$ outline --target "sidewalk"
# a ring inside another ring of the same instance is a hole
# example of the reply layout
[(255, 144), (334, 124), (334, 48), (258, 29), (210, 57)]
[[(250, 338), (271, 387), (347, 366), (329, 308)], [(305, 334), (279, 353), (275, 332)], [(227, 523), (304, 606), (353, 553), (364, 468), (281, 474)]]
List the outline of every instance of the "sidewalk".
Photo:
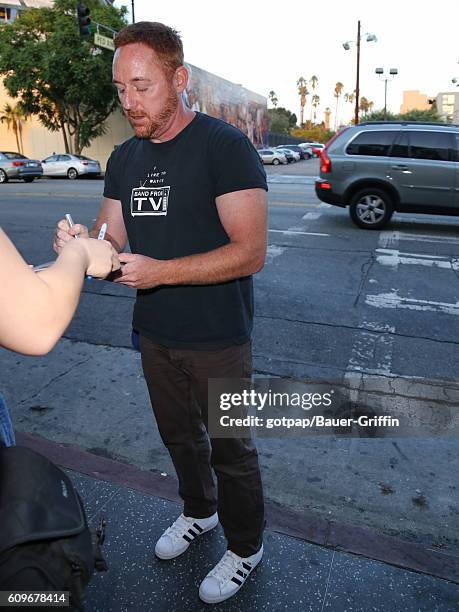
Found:
[[(95, 529), (103, 515), (107, 521), (107, 537), (103, 550), (110, 569), (107, 573), (95, 575), (88, 589), (87, 612), (129, 611), (154, 610), (158, 612), (189, 612), (212, 609), (199, 600), (197, 593), (200, 582), (225, 551), (225, 542), (221, 527), (197, 540), (183, 556), (169, 562), (161, 561), (154, 556), (155, 541), (180, 512), (174, 479), (91, 454), (72, 446), (57, 444), (29, 434), (19, 434), (17, 442), (35, 448), (64, 467), (83, 498), (91, 527)], [(459, 564), (447, 556), (429, 557), (428, 552), (415, 545), (386, 542), (386, 554), (393, 561), (384, 563), (370, 558), (345, 552), (339, 548), (352, 548), (353, 543), (345, 541), (350, 534), (336, 533), (328, 526), (327, 540), (336, 540), (334, 546), (321, 546), (287, 534), (301, 531), (302, 525), (293, 525), (288, 514), (268, 506), (268, 526), (264, 536), (265, 554), (263, 561), (238, 594), (215, 609), (235, 612), (288, 610), (352, 612), (356, 611), (451, 612), (458, 609), (459, 595)], [(431, 573), (449, 575), (448, 580), (394, 566), (404, 564), (401, 555), (404, 548), (405, 563), (430, 565)], [(357, 548), (367, 545), (381, 555), (381, 539), (371, 541), (371, 533), (367, 532), (368, 542), (354, 542)], [(317, 531), (308, 538), (317, 541), (322, 536)]]

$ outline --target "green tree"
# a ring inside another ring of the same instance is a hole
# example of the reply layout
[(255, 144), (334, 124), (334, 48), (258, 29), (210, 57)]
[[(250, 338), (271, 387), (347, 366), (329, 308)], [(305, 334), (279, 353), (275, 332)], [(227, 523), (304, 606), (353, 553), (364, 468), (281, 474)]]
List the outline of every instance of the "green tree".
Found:
[(399, 114), (395, 114), (388, 111), (385, 119), (383, 110), (379, 110), (369, 113), (365, 116), (365, 121), (408, 121), (431, 122), (443, 122), (435, 108), (424, 110), (412, 110)]
[(26, 118), (26, 114), (21, 104), (17, 102), (14, 106), (6, 102), (3, 109), (3, 113), (0, 117), (0, 122), (7, 124), (7, 129), (12, 129), (16, 139), (17, 147), (17, 152), (23, 153), (22, 132), (22, 120)]
[(306, 81), (305, 77), (300, 76), (297, 82), (298, 92), (300, 99), (300, 125), (303, 126), (304, 124), (304, 108), (306, 104), (306, 99), (309, 92), (307, 88)]
[[(118, 104), (116, 92), (111, 82), (111, 72), (112, 52), (95, 46), (91, 35), (86, 41), (80, 38), (76, 14), (76, 2), (72, 0), (55, 0), (53, 8), (29, 9), (11, 24), (0, 26), (0, 74), (4, 76), (4, 84), (9, 96), (18, 99), (25, 112), (37, 116), (40, 122), (49, 130), (62, 132), (66, 151), (78, 153), (94, 139), (106, 132), (105, 121)], [(126, 24), (126, 8), (118, 9), (94, 0), (86, 0), (93, 22), (99, 22), (118, 31)]]
[(268, 109), (268, 113), (270, 126), (269, 128), (271, 132), (279, 133), (284, 134), (290, 134), (291, 129), (295, 127), (297, 122), (297, 118), (295, 114), (282, 107), (279, 107), (274, 109)]

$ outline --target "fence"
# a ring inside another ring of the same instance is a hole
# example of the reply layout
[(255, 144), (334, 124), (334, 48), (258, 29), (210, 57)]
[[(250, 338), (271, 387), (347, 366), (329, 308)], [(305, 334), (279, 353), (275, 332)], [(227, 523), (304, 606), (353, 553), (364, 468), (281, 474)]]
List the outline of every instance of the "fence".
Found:
[(283, 144), (298, 144), (304, 142), (304, 140), (300, 138), (284, 134), (278, 133), (268, 132), (268, 146), (277, 146)]

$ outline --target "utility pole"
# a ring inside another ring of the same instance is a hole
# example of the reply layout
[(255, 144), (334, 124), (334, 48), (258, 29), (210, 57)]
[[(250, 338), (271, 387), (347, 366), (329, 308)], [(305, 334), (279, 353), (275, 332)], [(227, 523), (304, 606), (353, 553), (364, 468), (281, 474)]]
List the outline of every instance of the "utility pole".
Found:
[(361, 30), (361, 24), (359, 19), (358, 21), (357, 44), (357, 56), (356, 79), (355, 102), (355, 113), (354, 122), (356, 126), (359, 122), (359, 96), (360, 90), (359, 92), (360, 64), (360, 52)]
[(134, 4), (134, 0), (131, 0), (131, 4), (132, 8), (131, 12), (132, 18), (132, 23), (135, 23), (135, 13)]
[(384, 90), (384, 120), (388, 119), (387, 118), (387, 84), (389, 80), (393, 80), (396, 75), (398, 74), (398, 70), (395, 68), (391, 68), (389, 72), (389, 76), (385, 76), (383, 68), (376, 68), (375, 72), (378, 76), (380, 80), (384, 80), (385, 85)]

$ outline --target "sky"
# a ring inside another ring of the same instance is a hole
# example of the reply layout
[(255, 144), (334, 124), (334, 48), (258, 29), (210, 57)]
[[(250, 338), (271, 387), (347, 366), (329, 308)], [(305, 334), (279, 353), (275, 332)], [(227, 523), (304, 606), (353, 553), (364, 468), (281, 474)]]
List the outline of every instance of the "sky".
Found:
[[(361, 21), (362, 33), (376, 34), (377, 42), (366, 42), (366, 35), (361, 38), (360, 94), (374, 102), (375, 109), (384, 107), (384, 84), (375, 73), (375, 67), (398, 68), (398, 75), (388, 85), (388, 110), (400, 112), (403, 90), (418, 90), (433, 98), (441, 91), (459, 91), (451, 81), (459, 75), (459, 0), (444, 0), (439, 3), (422, 3), (417, 0), (385, 0), (381, 2), (356, 0), (319, 2), (293, 0), (275, 3), (235, 0), (226, 4), (208, 0), (193, 2), (170, 0), (161, 3), (151, 0), (135, 0), (135, 20), (161, 21), (181, 32), (186, 61), (265, 96), (272, 90), (276, 92), (279, 106), (285, 107), (299, 116), (300, 104), (296, 83), (301, 75), (308, 81), (313, 74), (319, 78), (316, 92), (320, 97), (320, 110), (328, 106), (334, 111), (336, 102), (333, 94), (336, 82), (341, 81), (344, 85), (343, 93), (355, 90), (356, 70), (356, 47), (352, 43), (350, 51), (344, 51), (342, 43), (357, 39), (357, 21)], [(339, 118), (344, 124), (353, 114), (352, 106), (341, 100)], [(128, 6), (130, 19), (131, 0), (115, 0), (115, 6)], [(309, 118), (310, 110), (306, 109), (305, 119)]]

